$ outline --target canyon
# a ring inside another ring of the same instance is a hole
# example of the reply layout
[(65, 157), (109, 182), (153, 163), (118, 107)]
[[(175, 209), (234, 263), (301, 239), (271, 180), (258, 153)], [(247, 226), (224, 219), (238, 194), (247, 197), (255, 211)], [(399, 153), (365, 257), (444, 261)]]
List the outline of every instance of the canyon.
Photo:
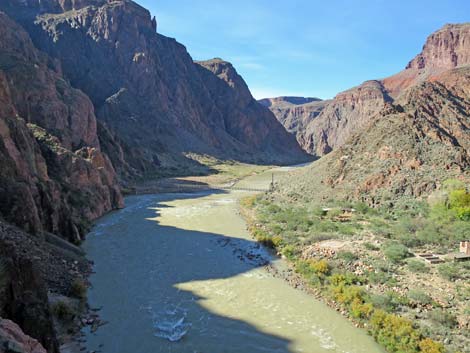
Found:
[(322, 157), (318, 162), (280, 183), (283, 190), (298, 199), (315, 197), (325, 200), (332, 196), (352, 200), (360, 200), (374, 207), (399, 200), (403, 196), (420, 197), (440, 188), (443, 180), (450, 177), (468, 179), (470, 95), (470, 24), (446, 25), (428, 38), (421, 52), (399, 74), (383, 79), (367, 81), (328, 100), (297, 97), (281, 97), (255, 101), (245, 81), (232, 64), (219, 58), (194, 62), (184, 45), (159, 33), (157, 19), (147, 10), (131, 0), (5, 0), (0, 3), (0, 290), (0, 352), (59, 352), (60, 341), (55, 326), (50, 297), (70, 297), (77, 279), (85, 283), (90, 267), (79, 247), (94, 221), (111, 211), (125, 207), (123, 195), (139, 183), (164, 176), (185, 176), (212, 171), (195, 156), (208, 156), (223, 161), (264, 165), (293, 165)]
[(274, 98), (259, 101), (268, 107), (292, 134), (296, 135), (299, 144), (308, 152), (317, 156), (322, 156), (344, 145), (352, 135), (357, 134), (372, 121), (387, 113), (387, 109), (397, 103), (409, 88), (418, 86), (427, 82), (439, 81), (440, 74), (446, 71), (470, 65), (469, 50), (470, 24), (448, 24), (428, 37), (421, 53), (411, 60), (404, 70), (397, 74), (383, 79), (367, 81), (360, 85), (340, 93), (334, 99), (323, 101), (316, 99), (296, 97), (292, 99)]

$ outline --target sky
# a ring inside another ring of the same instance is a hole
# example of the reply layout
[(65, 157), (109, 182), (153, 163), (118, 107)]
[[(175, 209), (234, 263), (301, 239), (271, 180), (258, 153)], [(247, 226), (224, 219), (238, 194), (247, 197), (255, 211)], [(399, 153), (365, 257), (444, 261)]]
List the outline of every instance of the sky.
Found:
[(176, 39), (185, 46), (194, 60), (203, 60), (218, 57), (231, 62), (246, 81), (256, 99), (290, 95), (327, 99), (366, 80), (387, 77), (402, 70), (413, 57), (420, 52), (427, 36), (447, 23), (470, 22), (470, 0), (329, 0), (323, 1), (307, 0), (136, 0), (157, 18), (159, 33)]

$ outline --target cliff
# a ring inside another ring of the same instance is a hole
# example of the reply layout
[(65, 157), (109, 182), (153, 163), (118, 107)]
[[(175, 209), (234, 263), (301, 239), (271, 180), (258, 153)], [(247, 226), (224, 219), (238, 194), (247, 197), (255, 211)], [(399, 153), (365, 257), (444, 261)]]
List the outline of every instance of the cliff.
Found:
[(4, 14), (0, 12), (0, 32), (2, 39), (0, 44), (0, 158), (2, 167), (0, 173), (0, 196), (2, 200), (0, 214), (7, 220), (20, 226), (29, 232), (38, 234), (43, 231), (59, 234), (72, 241), (79, 241), (86, 230), (86, 223), (114, 208), (122, 206), (122, 199), (114, 170), (108, 158), (100, 150), (93, 105), (83, 93), (72, 88), (51, 61), (34, 47), (27, 33)]
[(292, 106), (281, 105), (275, 100), (269, 107), (288, 130), (296, 134), (298, 141), (305, 150), (313, 155), (322, 156), (343, 145), (352, 136), (365, 127), (379, 115), (383, 109), (392, 104), (408, 89), (430, 80), (434, 77), (448, 70), (470, 64), (470, 24), (449, 24), (428, 37), (421, 53), (414, 58), (402, 72), (382, 80), (368, 81), (357, 87), (339, 94), (332, 100), (320, 105), (304, 104)]
[[(98, 118), (108, 130), (127, 145), (122, 151), (127, 164), (142, 167), (144, 172), (184, 163), (184, 155), (189, 152), (210, 154), (217, 157), (258, 163), (293, 163), (307, 158), (292, 138), (282, 128), (270, 111), (256, 102), (252, 97), (244, 81), (228, 63), (223, 64), (226, 77), (220, 77), (208, 67), (193, 61), (183, 45), (155, 32), (155, 24), (148, 11), (131, 1), (121, 0), (108, 2), (82, 1), (71, 10), (60, 6), (39, 9), (28, 7), (35, 14), (28, 17), (18, 10), (19, 5), (4, 9), (18, 19), (29, 32), (36, 46), (60, 62), (64, 73), (74, 87), (79, 88), (90, 97), (96, 109)], [(113, 159), (115, 169), (120, 170), (117, 160)], [(82, 60), (85, 53), (88, 60)], [(223, 92), (223, 100), (218, 92)], [(111, 155), (112, 151), (104, 150)]]
[(434, 190), (440, 188), (444, 180), (452, 178), (469, 180), (468, 166), (470, 162), (470, 124), (468, 118), (470, 114), (470, 65), (444, 72), (427, 81), (411, 87), (402, 93), (394, 103), (386, 106), (365, 127), (351, 136), (343, 145), (314, 164), (308, 169), (287, 180), (283, 185), (284, 191), (301, 198), (315, 196), (317, 200), (326, 200), (332, 197), (349, 200), (360, 200), (372, 206), (399, 203), (402, 198), (415, 199), (427, 195)]

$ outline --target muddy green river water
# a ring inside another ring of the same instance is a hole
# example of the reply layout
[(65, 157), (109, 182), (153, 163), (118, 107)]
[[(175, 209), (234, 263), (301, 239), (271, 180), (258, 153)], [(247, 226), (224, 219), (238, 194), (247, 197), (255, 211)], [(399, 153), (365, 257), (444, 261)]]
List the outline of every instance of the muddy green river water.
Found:
[[(283, 266), (283, 261), (273, 258), (249, 237), (245, 224), (238, 211), (238, 200), (250, 193), (241, 191), (189, 194), (164, 194), (127, 197), (125, 209), (110, 214), (98, 221), (84, 246), (90, 260), (94, 261), (94, 273), (91, 277), (92, 287), (89, 292), (90, 307), (100, 308), (100, 318), (107, 323), (94, 332), (85, 331), (87, 350), (106, 353), (156, 353), (160, 352), (209, 353), (303, 352), (310, 353), (368, 353), (383, 352), (364, 331), (356, 328), (336, 312), (307, 294), (291, 287), (283, 280), (272, 276), (264, 267), (266, 258), (277, 266)], [(264, 188), (272, 180), (270, 172), (244, 179), (239, 185)], [(275, 169), (276, 174), (288, 172), (289, 168)]]

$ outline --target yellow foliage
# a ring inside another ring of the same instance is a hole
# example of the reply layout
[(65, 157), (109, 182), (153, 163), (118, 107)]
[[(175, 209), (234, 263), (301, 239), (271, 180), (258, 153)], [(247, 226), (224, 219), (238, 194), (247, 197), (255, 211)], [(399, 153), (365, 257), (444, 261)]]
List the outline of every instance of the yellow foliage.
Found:
[(327, 275), (329, 272), (330, 271), (330, 267), (327, 261), (325, 260), (317, 260), (319, 261), (314, 260), (310, 260), (309, 262), (309, 266), (312, 271), (318, 275)]
[(445, 351), (444, 346), (440, 343), (436, 342), (433, 340), (429, 338), (424, 338), (426, 339), (421, 340), (419, 344), (420, 351), (424, 353), (444, 353)]

